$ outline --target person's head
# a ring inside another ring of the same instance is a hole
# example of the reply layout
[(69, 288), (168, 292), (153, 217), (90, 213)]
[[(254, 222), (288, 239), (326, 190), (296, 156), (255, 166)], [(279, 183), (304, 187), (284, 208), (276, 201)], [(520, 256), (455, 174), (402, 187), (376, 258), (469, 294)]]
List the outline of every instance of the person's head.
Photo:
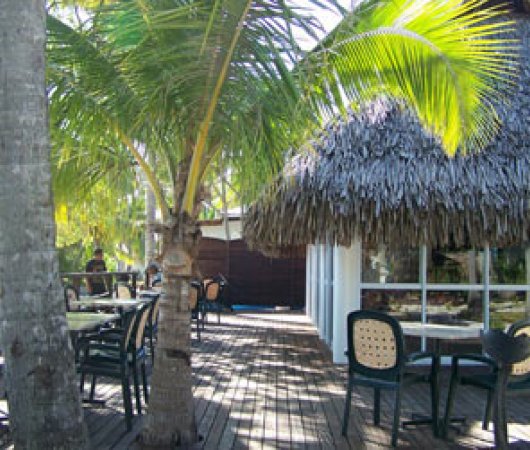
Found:
[(146, 270), (149, 275), (153, 275), (159, 272), (159, 268), (157, 264), (153, 262), (148, 265)]
[(94, 259), (101, 260), (103, 259), (103, 250), (100, 248), (96, 248), (94, 252)]

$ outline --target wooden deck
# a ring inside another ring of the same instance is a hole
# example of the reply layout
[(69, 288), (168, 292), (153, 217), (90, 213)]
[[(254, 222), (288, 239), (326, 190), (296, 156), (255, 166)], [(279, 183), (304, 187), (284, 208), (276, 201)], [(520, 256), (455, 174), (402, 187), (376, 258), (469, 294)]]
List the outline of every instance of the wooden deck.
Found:
[[(392, 410), (392, 398), (383, 394), (381, 427), (371, 425), (372, 409), (372, 391), (361, 389), (355, 391), (348, 436), (345, 440), (340, 434), (345, 388), (345, 369), (331, 363), (329, 354), (319, 340), (314, 329), (303, 314), (252, 314), (222, 315), (221, 326), (214, 323), (207, 324), (200, 343), (194, 341), (194, 362), (196, 411), (200, 433), (204, 438), (201, 448), (208, 449), (338, 449), (389, 448)], [(455, 409), (469, 418), (460, 435), (451, 431), (449, 442), (433, 438), (430, 428), (423, 426), (400, 431), (399, 447), (421, 449), (493, 448), (493, 431), (482, 431), (480, 422), (485, 398), (477, 391), (463, 388)], [(104, 408), (85, 408), (93, 448), (97, 449), (130, 447), (141, 427), (141, 418), (136, 418), (133, 432), (125, 433), (119, 385), (101, 384), (97, 390), (97, 397), (108, 399)], [(530, 448), (530, 394), (509, 400), (509, 432), (512, 448)], [(412, 412), (429, 412), (428, 386), (414, 386), (404, 394), (402, 419), (409, 418)], [(447, 392), (442, 390), (442, 403)]]

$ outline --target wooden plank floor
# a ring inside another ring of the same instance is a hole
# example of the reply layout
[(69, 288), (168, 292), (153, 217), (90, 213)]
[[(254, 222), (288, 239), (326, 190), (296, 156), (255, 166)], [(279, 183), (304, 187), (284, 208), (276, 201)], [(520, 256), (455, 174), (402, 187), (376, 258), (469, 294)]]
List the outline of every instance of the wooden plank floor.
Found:
[[(351, 417), (347, 440), (341, 436), (341, 420), (344, 403), (346, 372), (344, 367), (332, 365), (329, 353), (319, 340), (314, 329), (304, 315), (292, 313), (222, 315), (221, 324), (208, 323), (201, 342), (193, 341), (194, 391), (199, 432), (204, 438), (201, 447), (205, 449), (338, 449), (389, 448), (393, 399), (383, 393), (381, 427), (372, 426), (372, 391), (360, 388), (354, 392)], [(399, 448), (430, 449), (480, 449), (493, 448), (493, 432), (482, 430), (480, 421), (484, 404), (484, 395), (471, 389), (461, 389), (455, 409), (469, 418), (460, 434), (451, 431), (449, 441), (436, 440), (427, 426), (409, 428), (400, 432)], [(97, 397), (107, 399), (106, 407), (86, 407), (85, 413), (94, 449), (130, 448), (141, 427), (141, 418), (135, 417), (133, 433), (125, 433), (120, 390), (117, 384), (103, 383), (97, 387)], [(509, 400), (509, 432), (512, 448), (530, 448), (530, 394), (525, 394)], [(403, 420), (410, 417), (412, 411), (428, 413), (430, 404), (428, 386), (414, 386), (405, 391), (402, 415)], [(442, 403), (447, 392), (442, 390)], [(442, 378), (449, 377), (446, 371)]]

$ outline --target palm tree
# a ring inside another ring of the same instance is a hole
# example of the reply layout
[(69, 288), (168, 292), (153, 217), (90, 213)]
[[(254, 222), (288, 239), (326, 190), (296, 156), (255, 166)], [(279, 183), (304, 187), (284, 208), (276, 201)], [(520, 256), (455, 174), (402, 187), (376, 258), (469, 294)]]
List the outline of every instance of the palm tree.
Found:
[(74, 358), (66, 321), (63, 295), (58, 273), (50, 178), (48, 127), (46, 105), (44, 48), (45, 40), (45, 16), (44, 2), (25, 0), (7, 0), (0, 9), (0, 80), (0, 227), (0, 292), (1, 340), (6, 362), (6, 377), (10, 414), (10, 425), (16, 448), (33, 449), (56, 448), (85, 448), (87, 441), (73, 364)]
[[(49, 16), (49, 70), (51, 109), (54, 128), (71, 153), (83, 149), (119, 148), (130, 153), (149, 181), (162, 215), (161, 223), (164, 290), (149, 409), (142, 436), (146, 445), (190, 444), (197, 439), (192, 393), (190, 340), (189, 281), (193, 274), (199, 236), (196, 220), (201, 198), (201, 184), (213, 160), (221, 151), (224, 159), (239, 175), (243, 189), (252, 194), (280, 168), (287, 149), (300, 145), (328, 117), (383, 93), (407, 101), (425, 124), (439, 136), (449, 153), (479, 149), (495, 131), (494, 102), (510, 73), (503, 54), (510, 45), (495, 36), (507, 28), (506, 24), (487, 21), (502, 13), (491, 9), (475, 10), (483, 2), (472, 0), (461, 4), (460, 0), (365, 2), (362, 7), (349, 16), (311, 52), (305, 53), (296, 45), (295, 28), (314, 36), (318, 22), (310, 9), (264, 0), (162, 0), (157, 2), (123, 1), (98, 9), (90, 20), (77, 29)], [(333, 1), (314, 1), (305, 4), (338, 8)], [(93, 171), (93, 166), (76, 166), (80, 173)], [(157, 167), (149, 165), (149, 154), (156, 154)]]

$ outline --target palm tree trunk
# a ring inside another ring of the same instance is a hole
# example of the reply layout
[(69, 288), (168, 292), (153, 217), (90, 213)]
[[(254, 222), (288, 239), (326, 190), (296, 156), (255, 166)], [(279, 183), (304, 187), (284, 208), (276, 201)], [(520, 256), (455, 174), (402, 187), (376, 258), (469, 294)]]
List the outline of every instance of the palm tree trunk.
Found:
[(79, 449), (87, 447), (87, 435), (79, 399), (74, 368), (74, 357), (65, 316), (64, 300), (58, 273), (58, 260), (55, 248), (55, 225), (53, 215), (49, 159), (48, 119), (45, 86), (45, 12), (44, 1), (30, 0), (7, 0), (2, 2), (0, 10), (0, 132), (0, 337), (6, 363), (5, 373), (10, 413), (10, 423), (16, 448), (31, 449)]
[(200, 232), (194, 220), (185, 214), (179, 217), (173, 217), (173, 222), (165, 228), (163, 233), (162, 252), (163, 258), (162, 262), (164, 278), (163, 283), (163, 294), (161, 299), (158, 338), (152, 380), (152, 388), (149, 407), (141, 438), (143, 447), (172, 448), (177, 445), (185, 447), (198, 441), (192, 387), (190, 320), (190, 310), (189, 293), (194, 261), (197, 255)]

